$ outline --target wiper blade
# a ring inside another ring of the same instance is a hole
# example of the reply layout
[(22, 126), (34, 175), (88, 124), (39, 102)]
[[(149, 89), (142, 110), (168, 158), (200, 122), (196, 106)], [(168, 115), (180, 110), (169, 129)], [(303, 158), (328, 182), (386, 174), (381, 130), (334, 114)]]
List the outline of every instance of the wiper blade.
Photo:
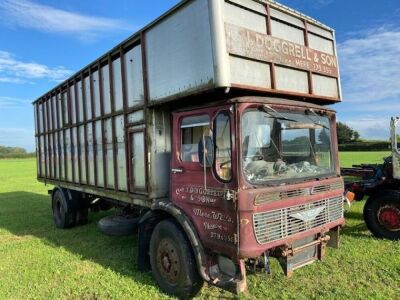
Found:
[[(296, 120), (290, 119), (286, 117), (282, 114), (277, 111), (268, 105), (265, 104), (260, 107), (261, 110), (271, 116), (275, 119), (287, 121), (294, 122), (299, 122)], [(269, 110), (273, 112), (279, 116), (277, 116), (268, 111)]]
[(264, 112), (266, 113), (271, 117), (274, 119), (282, 121), (296, 122), (298, 121), (294, 120), (284, 117), (279, 117), (275, 116), (272, 114), (268, 112)]
[[(322, 124), (320, 116), (312, 109), (311, 108), (306, 110), (306, 117), (314, 123), (314, 125), (317, 125), (329, 130), (329, 127), (325, 126), (327, 125)], [(315, 122), (312, 118), (307, 115), (307, 112), (311, 112), (313, 114), (318, 118), (319, 122)]]

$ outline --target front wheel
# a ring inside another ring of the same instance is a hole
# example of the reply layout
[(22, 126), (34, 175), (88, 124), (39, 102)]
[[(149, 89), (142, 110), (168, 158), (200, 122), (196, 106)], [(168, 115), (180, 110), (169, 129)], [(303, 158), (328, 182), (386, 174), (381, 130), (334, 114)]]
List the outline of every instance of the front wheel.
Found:
[(153, 275), (157, 283), (164, 292), (182, 299), (191, 298), (199, 292), (203, 284), (203, 281), (198, 273), (194, 256), (190, 244), (182, 231), (176, 223), (171, 220), (164, 220), (157, 224), (152, 234), (150, 242), (150, 261)]
[(390, 193), (380, 195), (372, 196), (368, 199), (364, 207), (364, 217), (366, 224), (368, 228), (376, 237), (389, 239), (394, 240), (400, 239), (400, 198), (398, 194), (393, 192), (392, 193), (388, 192)]

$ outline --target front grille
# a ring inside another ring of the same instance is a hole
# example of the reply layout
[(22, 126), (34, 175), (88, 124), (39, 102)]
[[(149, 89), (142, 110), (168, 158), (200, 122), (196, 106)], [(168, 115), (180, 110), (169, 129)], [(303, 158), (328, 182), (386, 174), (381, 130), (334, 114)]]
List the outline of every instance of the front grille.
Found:
[(312, 188), (312, 194), (316, 194), (324, 192), (326, 192), (338, 189), (343, 188), (343, 183), (341, 182), (335, 182), (335, 183), (323, 185), (316, 186)]
[(317, 194), (331, 191), (339, 189), (343, 189), (343, 182), (336, 182), (331, 184), (319, 185), (315, 186), (311, 188), (303, 188), (292, 190), (279, 192), (275, 192), (262, 194), (257, 195), (255, 199), (255, 205), (259, 205), (269, 203), (276, 201), (281, 200), (303, 196), (306, 196), (312, 194)]
[(295, 189), (297, 190), (292, 190), (280, 192), (276, 192), (261, 194), (257, 195), (255, 201), (255, 205), (259, 205), (285, 199), (290, 198), (298, 197), (307, 195), (307, 190), (305, 189)]
[(306, 189), (299, 189), (295, 190), (292, 190), (288, 191), (280, 192), (280, 196), (279, 194), (280, 199), (288, 198), (292, 198), (306, 195), (307, 191)]
[(310, 203), (259, 213), (253, 214), (253, 224), (256, 237), (258, 243), (263, 244), (285, 238), (295, 234), (309, 230), (337, 220), (343, 217), (343, 200), (342, 196), (326, 199)]

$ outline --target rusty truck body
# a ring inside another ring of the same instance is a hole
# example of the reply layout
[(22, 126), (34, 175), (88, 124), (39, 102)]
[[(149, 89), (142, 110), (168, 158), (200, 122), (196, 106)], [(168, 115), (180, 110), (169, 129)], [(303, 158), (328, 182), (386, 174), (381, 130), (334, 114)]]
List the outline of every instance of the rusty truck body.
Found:
[(339, 246), (339, 228), (343, 225), (343, 186), (338, 161), (335, 112), (325, 106), (341, 101), (340, 82), (334, 31), (313, 19), (273, 1), (233, 0), (191, 0), (184, 1), (34, 102), (36, 132), (38, 180), (55, 186), (51, 193), (54, 217), (57, 227), (65, 228), (87, 223), (87, 213), (93, 202), (101, 200), (118, 205), (127, 205), (140, 211), (138, 264), (140, 269), (151, 268), (157, 282), (165, 292), (182, 297), (195, 294), (203, 281), (237, 293), (246, 289), (246, 266), (268, 270), (270, 257), (277, 257), (288, 276), (298, 267), (324, 257), (326, 245)]

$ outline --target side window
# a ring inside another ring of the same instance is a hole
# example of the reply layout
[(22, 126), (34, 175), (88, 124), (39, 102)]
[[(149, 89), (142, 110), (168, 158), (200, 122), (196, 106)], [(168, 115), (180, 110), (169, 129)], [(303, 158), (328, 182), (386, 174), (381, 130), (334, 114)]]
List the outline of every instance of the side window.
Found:
[(181, 160), (185, 162), (199, 162), (198, 151), (198, 146), (199, 142), (204, 134), (209, 135), (211, 131), (210, 124), (210, 120), (208, 115), (201, 115), (197, 116), (193, 116), (187, 117), (182, 119), (181, 126), (181, 138), (182, 136), (181, 145)]
[(228, 112), (221, 112), (215, 119), (215, 123), (214, 127), (215, 133), (215, 170), (216, 174), (221, 180), (226, 181), (230, 181), (232, 177), (232, 170), (231, 153), (232, 155), (231, 147), (231, 136), (230, 121), (230, 117)]

